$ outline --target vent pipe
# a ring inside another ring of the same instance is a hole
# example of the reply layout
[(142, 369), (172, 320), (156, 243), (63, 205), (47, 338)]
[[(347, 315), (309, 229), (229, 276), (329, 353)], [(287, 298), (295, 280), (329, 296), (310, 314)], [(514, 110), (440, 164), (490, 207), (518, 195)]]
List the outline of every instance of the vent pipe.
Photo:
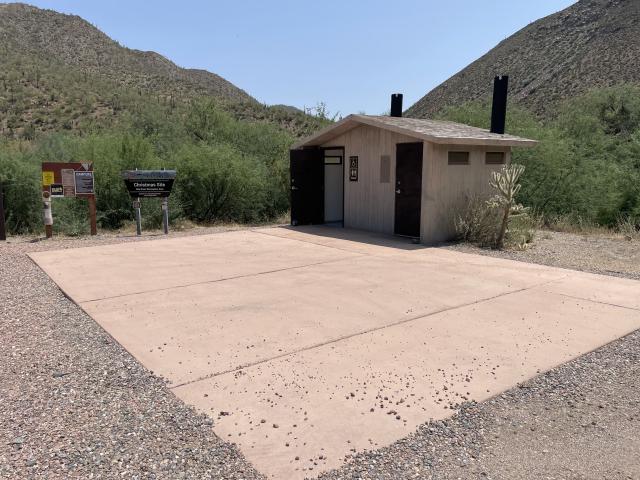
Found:
[(506, 74), (502, 76), (496, 76), (494, 80), (494, 88), (491, 118), (491, 133), (502, 134), (506, 133), (505, 132), (508, 88), (508, 82), (509, 78)]
[(391, 102), (390, 117), (402, 117), (402, 111), (403, 95), (399, 93), (391, 94)]

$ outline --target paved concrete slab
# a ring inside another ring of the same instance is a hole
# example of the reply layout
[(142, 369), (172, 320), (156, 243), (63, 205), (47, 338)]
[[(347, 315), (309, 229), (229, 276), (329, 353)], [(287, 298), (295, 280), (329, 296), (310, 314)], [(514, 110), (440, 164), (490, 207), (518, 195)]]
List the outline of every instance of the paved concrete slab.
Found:
[(274, 478), (302, 478), (339, 465), (349, 453), (387, 444), (410, 433), (420, 423), (452, 414), (451, 406), (467, 399), (481, 400), (640, 327), (640, 282), (631, 281), (413, 245), (404, 240), (339, 229), (312, 227), (297, 229), (277, 228), (33, 254), (32, 258), (95, 319), (146, 366), (168, 378), (176, 395), (215, 418), (216, 433), (237, 443), (259, 470)]

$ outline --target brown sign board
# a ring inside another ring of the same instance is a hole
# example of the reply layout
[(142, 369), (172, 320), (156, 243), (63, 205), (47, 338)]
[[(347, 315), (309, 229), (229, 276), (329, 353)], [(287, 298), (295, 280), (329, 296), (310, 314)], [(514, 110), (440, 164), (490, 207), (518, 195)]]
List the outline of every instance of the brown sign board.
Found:
[[(97, 235), (97, 219), (95, 189), (93, 170), (93, 164), (90, 162), (42, 162), (42, 185), (43, 199), (59, 197), (67, 197), (84, 198), (88, 200), (89, 206), (89, 214), (91, 235)], [(52, 236), (52, 223), (47, 224), (45, 219), (45, 228), (48, 239)], [(51, 201), (45, 204), (45, 211), (51, 211)]]
[(59, 186), (62, 185), (62, 196), (67, 197), (81, 197), (86, 198), (95, 196), (93, 172), (93, 164), (89, 162), (42, 162), (42, 186), (43, 190), (51, 193), (51, 186), (55, 185), (54, 190), (59, 194)]

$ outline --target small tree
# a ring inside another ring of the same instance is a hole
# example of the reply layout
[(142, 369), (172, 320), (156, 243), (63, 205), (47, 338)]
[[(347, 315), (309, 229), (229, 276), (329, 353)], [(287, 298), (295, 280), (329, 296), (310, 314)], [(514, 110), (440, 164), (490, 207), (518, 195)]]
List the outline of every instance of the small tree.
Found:
[(492, 173), (490, 184), (497, 192), (488, 202), (490, 206), (501, 210), (501, 222), (496, 241), (496, 248), (502, 249), (504, 245), (504, 241), (509, 221), (510, 215), (521, 215), (526, 213), (526, 208), (516, 202), (515, 198), (521, 187), (518, 181), (525, 169), (524, 165), (505, 165), (501, 171)]

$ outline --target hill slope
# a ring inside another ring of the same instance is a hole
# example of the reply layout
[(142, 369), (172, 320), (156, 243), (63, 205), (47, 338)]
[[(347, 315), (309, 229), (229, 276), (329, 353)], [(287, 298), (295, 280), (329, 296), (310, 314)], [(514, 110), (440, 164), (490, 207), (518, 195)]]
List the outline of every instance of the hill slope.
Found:
[(214, 101), (237, 119), (272, 123), (298, 136), (307, 134), (321, 126), (322, 122), (300, 112), (262, 105), (241, 89), (216, 74), (201, 70), (180, 68), (168, 59), (154, 52), (144, 52), (123, 47), (80, 17), (20, 4), (0, 4), (0, 135), (7, 137), (32, 137), (36, 132), (65, 130), (82, 131), (114, 125), (122, 115), (139, 115), (141, 111), (153, 104), (174, 111), (176, 107), (198, 100)]
[(164, 93), (197, 93), (235, 100), (253, 100), (247, 93), (216, 74), (201, 70), (183, 69), (159, 54), (129, 49), (121, 46), (95, 27), (78, 16), (66, 15), (50, 10), (45, 10), (23, 4), (0, 4), (0, 41), (4, 49), (10, 49), (13, 55), (55, 62), (68, 67), (77, 68), (89, 74), (97, 74), (126, 86)]
[(405, 115), (413, 117), (430, 117), (447, 107), (490, 96), (492, 92), (492, 80), (495, 75), (510, 74), (510, 99), (544, 116), (552, 116), (554, 106), (563, 100), (597, 87), (605, 87), (623, 83), (640, 83), (640, 0), (581, 0), (569, 8), (534, 22), (499, 44), (485, 55), (434, 89), (408, 109)]

